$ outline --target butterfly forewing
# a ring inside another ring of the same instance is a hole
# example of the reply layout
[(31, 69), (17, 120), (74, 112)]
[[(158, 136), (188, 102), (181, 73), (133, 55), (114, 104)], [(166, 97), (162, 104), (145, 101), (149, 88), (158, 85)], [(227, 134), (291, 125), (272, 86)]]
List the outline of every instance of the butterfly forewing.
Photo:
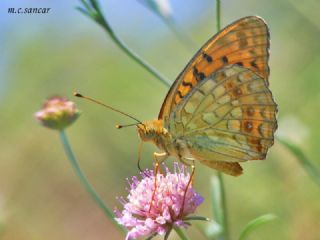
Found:
[(269, 50), (269, 33), (267, 25), (261, 18), (255, 16), (251, 16), (240, 19), (228, 26), (210, 39), (197, 53), (178, 77), (170, 89), (166, 97), (159, 114), (159, 119), (164, 119), (166, 125), (168, 123), (169, 115), (174, 107), (200, 82), (217, 70), (224, 66), (232, 64), (237, 64), (253, 71), (263, 78), (266, 83), (268, 82), (269, 70), (267, 62), (269, 57), (268, 48)]
[(275, 103), (265, 81), (261, 76), (249, 69), (236, 65), (229, 65), (224, 67), (207, 77), (200, 83), (192, 89), (190, 93), (173, 109), (169, 119), (168, 129), (174, 138), (184, 139), (188, 146), (190, 153), (198, 160), (207, 165), (216, 166), (217, 162), (238, 162), (257, 159), (264, 159), (268, 149), (273, 143), (273, 136), (277, 127), (276, 120), (276, 114), (277, 108)]

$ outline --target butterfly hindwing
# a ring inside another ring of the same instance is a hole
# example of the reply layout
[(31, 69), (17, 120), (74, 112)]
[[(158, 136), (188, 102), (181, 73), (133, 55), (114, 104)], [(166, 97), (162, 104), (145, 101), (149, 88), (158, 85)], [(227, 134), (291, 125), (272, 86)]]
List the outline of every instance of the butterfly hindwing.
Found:
[[(195, 159), (206, 165), (214, 167), (220, 162), (233, 163), (257, 159), (264, 159), (268, 149), (273, 143), (273, 136), (277, 127), (276, 118), (277, 107), (272, 97), (272, 94), (265, 81), (261, 76), (249, 69), (236, 65), (228, 65), (213, 73), (192, 89), (192, 90), (172, 111), (169, 121), (168, 129), (174, 138), (186, 141), (189, 150)], [(236, 169), (237, 165), (231, 165), (228, 167)]]
[(241, 19), (231, 24), (214, 36), (202, 47), (185, 68), (178, 77), (170, 89), (166, 97), (159, 114), (159, 119), (164, 119), (165, 123), (168, 123), (169, 116), (173, 108), (200, 82), (217, 70), (224, 66), (232, 64), (237, 64), (251, 70), (259, 75), (268, 83), (269, 69), (267, 64), (269, 56), (269, 33), (267, 25), (261, 18), (254, 16), (250, 16)]
[(243, 170), (239, 163), (233, 162), (220, 162), (209, 160), (205, 160), (201, 161), (201, 163), (209, 167), (217, 170), (228, 174), (233, 176), (237, 176), (242, 174)]

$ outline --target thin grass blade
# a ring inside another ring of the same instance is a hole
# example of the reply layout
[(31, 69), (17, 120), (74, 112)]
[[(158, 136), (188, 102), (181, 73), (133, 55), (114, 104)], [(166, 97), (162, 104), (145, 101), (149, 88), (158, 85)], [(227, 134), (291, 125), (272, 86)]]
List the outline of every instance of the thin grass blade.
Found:
[(240, 235), (239, 240), (246, 240), (249, 234), (253, 231), (260, 226), (270, 222), (277, 218), (276, 217), (274, 214), (266, 214), (264, 215), (263, 215), (254, 219), (247, 224), (243, 230)]

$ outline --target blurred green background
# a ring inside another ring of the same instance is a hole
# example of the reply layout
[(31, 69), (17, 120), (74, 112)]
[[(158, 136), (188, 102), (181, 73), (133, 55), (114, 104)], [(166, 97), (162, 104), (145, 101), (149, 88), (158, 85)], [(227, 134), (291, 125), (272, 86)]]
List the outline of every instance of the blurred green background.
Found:
[[(73, 149), (89, 179), (110, 207), (119, 206), (115, 196), (126, 195), (126, 178), (137, 174), (136, 162), (139, 140), (135, 128), (118, 130), (113, 126), (117, 123), (132, 123), (127, 118), (73, 97), (72, 92), (76, 90), (105, 102), (144, 120), (155, 118), (168, 89), (120, 51), (103, 31), (97, 25), (74, 9), (78, 1), (1, 0), (0, 5), (0, 112), (0, 239), (10, 240), (57, 239), (124, 239), (95, 204), (80, 184), (64, 154), (57, 132), (39, 127), (32, 114), (39, 109), (46, 98), (56, 94), (64, 95), (77, 102), (82, 114), (78, 121), (67, 130)], [(320, 95), (320, 24), (319, 17), (320, 1), (276, 0), (222, 0), (222, 26), (247, 15), (260, 15), (266, 20), (271, 30), (270, 87), (279, 106), (279, 134), (298, 144), (315, 165), (320, 166), (319, 153), (320, 129), (319, 125)], [(256, 230), (249, 239), (320, 240), (320, 187), (313, 182), (295, 158), (276, 141), (265, 161), (244, 163), (245, 174), (237, 178), (226, 176), (225, 179), (229, 217), (232, 239), (236, 239), (245, 224), (253, 218), (265, 213), (275, 213), (278, 219)], [(171, 0), (172, 14), (180, 30), (194, 40), (195, 47), (186, 49), (158, 17), (136, 1), (128, 0), (119, 1), (110, 0), (102, 2), (103, 9), (111, 25), (129, 46), (171, 80), (175, 78), (200, 46), (215, 33), (215, 2), (211, 0), (194, 1)], [(199, 215), (212, 217), (209, 211), (211, 204), (209, 183), (213, 170), (197, 165), (195, 187), (205, 198), (205, 203), (199, 208)], [(8, 7), (51, 7), (49, 14), (16, 15), (7, 13)], [(147, 143), (143, 148), (142, 167), (152, 167), (151, 155), (155, 147)], [(187, 230), (192, 239), (204, 239), (196, 227)]]

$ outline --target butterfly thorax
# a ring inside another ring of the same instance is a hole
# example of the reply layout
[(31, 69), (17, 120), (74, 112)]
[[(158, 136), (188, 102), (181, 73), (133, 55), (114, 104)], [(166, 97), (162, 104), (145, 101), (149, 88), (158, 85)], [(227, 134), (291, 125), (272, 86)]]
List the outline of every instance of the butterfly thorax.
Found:
[(168, 131), (164, 126), (163, 124), (163, 120), (161, 120), (155, 119), (157, 120), (152, 120), (143, 122), (142, 124), (138, 124), (137, 127), (139, 135), (142, 141), (147, 142), (153, 142), (159, 149), (163, 150), (168, 153), (170, 153), (172, 148), (172, 139), (171, 135)]

